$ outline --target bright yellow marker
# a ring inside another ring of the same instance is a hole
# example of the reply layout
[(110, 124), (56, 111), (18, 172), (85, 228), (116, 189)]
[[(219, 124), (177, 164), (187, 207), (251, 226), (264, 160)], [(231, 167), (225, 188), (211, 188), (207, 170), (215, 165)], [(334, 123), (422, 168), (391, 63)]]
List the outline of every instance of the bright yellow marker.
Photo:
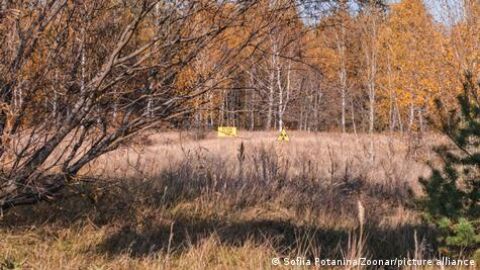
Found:
[(282, 128), (282, 129), (279, 136), (277, 140), (280, 141), (287, 141), (288, 143), (289, 139), (289, 138), (286, 132), (285, 128)]
[(219, 126), (217, 130), (217, 133), (218, 137), (233, 137), (237, 136), (237, 131), (236, 127), (226, 126)]

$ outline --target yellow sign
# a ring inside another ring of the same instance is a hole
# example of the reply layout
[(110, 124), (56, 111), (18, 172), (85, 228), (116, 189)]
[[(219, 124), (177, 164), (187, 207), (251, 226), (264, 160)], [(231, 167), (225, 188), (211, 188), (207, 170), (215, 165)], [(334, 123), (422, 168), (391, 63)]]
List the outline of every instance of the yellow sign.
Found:
[(277, 140), (280, 141), (289, 141), (289, 138), (286, 132), (286, 131), (284, 127), (281, 131), (279, 136)]
[(218, 137), (233, 137), (237, 136), (237, 131), (236, 127), (225, 126), (221, 126), (217, 128)]

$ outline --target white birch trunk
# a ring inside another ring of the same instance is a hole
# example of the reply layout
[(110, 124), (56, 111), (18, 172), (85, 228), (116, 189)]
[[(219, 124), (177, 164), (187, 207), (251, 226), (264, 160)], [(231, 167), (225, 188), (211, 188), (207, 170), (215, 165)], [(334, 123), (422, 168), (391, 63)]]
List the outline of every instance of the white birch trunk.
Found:
[(267, 117), (265, 127), (268, 131), (271, 128), (272, 124), (272, 118), (274, 102), (274, 80), (275, 74), (274, 76), (273, 70), (272, 73), (270, 75), (270, 79), (268, 87), (269, 93), (268, 91)]
[(339, 77), (340, 85), (341, 107), (341, 128), (343, 133), (347, 132), (346, 131), (346, 111), (347, 81), (346, 60), (345, 32), (345, 28), (343, 20), (341, 23), (340, 38), (337, 34), (337, 48), (340, 58), (340, 64)]

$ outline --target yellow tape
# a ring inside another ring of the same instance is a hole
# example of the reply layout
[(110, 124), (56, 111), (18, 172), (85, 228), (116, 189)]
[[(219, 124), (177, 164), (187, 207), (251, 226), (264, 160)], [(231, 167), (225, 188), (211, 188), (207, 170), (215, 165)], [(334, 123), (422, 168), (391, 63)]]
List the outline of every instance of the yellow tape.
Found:
[(217, 130), (218, 137), (233, 137), (237, 136), (237, 129), (236, 127), (226, 126), (219, 126)]

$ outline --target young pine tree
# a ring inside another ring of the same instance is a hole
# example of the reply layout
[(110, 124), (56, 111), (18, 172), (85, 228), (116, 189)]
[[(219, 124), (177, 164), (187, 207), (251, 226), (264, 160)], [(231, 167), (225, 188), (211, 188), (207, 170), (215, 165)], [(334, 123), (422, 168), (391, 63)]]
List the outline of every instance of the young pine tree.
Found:
[(455, 252), (474, 252), (478, 255), (479, 251), (475, 252), (480, 245), (480, 95), (480, 83), (474, 83), (472, 73), (466, 73), (463, 85), (463, 93), (458, 97), (459, 109), (445, 113), (440, 102), (437, 103), (441, 119), (440, 129), (451, 140), (452, 144), (439, 147), (435, 149), (438, 155), (443, 161), (443, 168), (439, 169), (432, 166), (432, 175), (427, 179), (421, 178), (420, 180), (426, 195), (421, 199), (420, 205), (424, 212), (427, 220), (436, 226), (439, 232), (439, 241), (443, 251), (450, 253)]

